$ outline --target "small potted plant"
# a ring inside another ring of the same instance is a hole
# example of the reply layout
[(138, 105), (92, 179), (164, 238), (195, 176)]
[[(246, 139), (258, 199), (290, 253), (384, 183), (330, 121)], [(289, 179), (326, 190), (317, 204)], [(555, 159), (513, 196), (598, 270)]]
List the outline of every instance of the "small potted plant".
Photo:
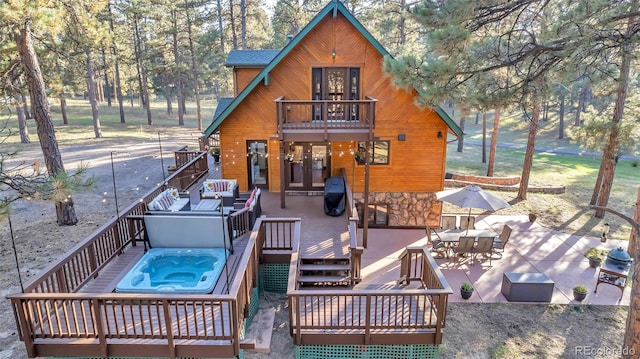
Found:
[(595, 254), (593, 254), (588, 256), (589, 264), (591, 268), (596, 268), (601, 265), (602, 259), (599, 255)]
[(360, 164), (364, 164), (366, 156), (364, 151), (362, 150), (358, 150), (360, 151), (355, 152), (354, 157), (357, 163)]
[(531, 209), (528, 214), (529, 222), (533, 222), (532, 223), (536, 221), (538, 214), (534, 209)]
[(575, 285), (577, 286), (573, 287), (573, 291), (574, 299), (577, 301), (581, 301), (585, 299), (587, 294), (588, 290), (585, 285)]
[(176, 170), (176, 165), (174, 164), (170, 164), (172, 165), (168, 165), (167, 169), (169, 173), (170, 172), (171, 174), (171, 172), (175, 172)]
[(460, 293), (462, 298), (464, 299), (468, 299), (472, 296), (474, 289), (471, 283), (469, 282), (463, 282), (460, 286)]
[(209, 152), (212, 156), (214, 160), (214, 162), (218, 163), (220, 159), (220, 148), (218, 147), (211, 147), (209, 150)]

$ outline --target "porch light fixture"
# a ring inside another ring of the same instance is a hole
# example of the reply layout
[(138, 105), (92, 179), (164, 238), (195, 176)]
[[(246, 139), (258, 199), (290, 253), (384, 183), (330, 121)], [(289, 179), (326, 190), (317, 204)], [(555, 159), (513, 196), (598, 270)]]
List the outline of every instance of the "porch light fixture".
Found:
[(336, 60), (335, 59), (337, 55), (335, 49), (333, 49), (331, 53), (331, 55), (332, 59)]
[(443, 139), (443, 133), (440, 131), (438, 131), (437, 136), (437, 138), (441, 139), (442, 137)]
[(610, 230), (610, 226), (608, 223), (604, 223), (603, 228), (601, 235), (601, 242), (604, 243), (606, 242), (607, 238), (607, 236)]

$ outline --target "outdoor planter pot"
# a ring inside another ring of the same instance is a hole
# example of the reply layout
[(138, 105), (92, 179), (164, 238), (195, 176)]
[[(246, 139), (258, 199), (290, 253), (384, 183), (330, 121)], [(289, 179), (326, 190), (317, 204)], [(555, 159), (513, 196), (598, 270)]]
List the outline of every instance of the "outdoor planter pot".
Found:
[(589, 260), (589, 264), (591, 268), (596, 268), (601, 265), (602, 260), (603, 259), (597, 256), (592, 256), (588, 258)]
[(585, 299), (588, 291), (586, 287), (582, 285), (578, 285), (573, 288), (573, 292), (574, 298), (576, 301), (581, 301)]
[(460, 293), (462, 298), (464, 299), (468, 299), (472, 296), (474, 289), (470, 283), (469, 282), (465, 282), (461, 284), (460, 289)]

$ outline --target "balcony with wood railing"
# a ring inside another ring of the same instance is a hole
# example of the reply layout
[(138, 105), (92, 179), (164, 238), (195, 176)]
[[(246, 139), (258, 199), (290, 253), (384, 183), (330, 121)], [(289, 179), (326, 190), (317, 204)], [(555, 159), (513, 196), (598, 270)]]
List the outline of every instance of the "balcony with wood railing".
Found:
[(279, 133), (283, 140), (288, 141), (347, 141), (351, 140), (362, 141), (372, 140), (375, 126), (376, 99), (366, 96), (364, 100), (289, 100), (281, 97), (275, 100), (276, 104), (277, 124)]

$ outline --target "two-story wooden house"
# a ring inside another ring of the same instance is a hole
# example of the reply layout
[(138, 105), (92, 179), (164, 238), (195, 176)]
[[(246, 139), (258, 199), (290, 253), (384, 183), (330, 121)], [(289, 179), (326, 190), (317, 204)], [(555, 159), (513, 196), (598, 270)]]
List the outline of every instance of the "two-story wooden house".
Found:
[(416, 92), (396, 88), (382, 67), (383, 58), (390, 55), (381, 45), (339, 1), (332, 0), (301, 32), (294, 36), (282, 50), (263, 50), (231, 51), (226, 64), (233, 68), (235, 97), (221, 100), (211, 123), (203, 134), (208, 137), (219, 131), (223, 178), (237, 178), (242, 191), (259, 186), (274, 192), (282, 192), (281, 201), (284, 208), (286, 192), (324, 191), (324, 180), (345, 168), (354, 191), (365, 206), (364, 212), (370, 226), (390, 226), (407, 227), (439, 224), (441, 209), (433, 193), (442, 190), (444, 182), (447, 138), (461, 135), (462, 131), (441, 108), (423, 108), (415, 104)]

